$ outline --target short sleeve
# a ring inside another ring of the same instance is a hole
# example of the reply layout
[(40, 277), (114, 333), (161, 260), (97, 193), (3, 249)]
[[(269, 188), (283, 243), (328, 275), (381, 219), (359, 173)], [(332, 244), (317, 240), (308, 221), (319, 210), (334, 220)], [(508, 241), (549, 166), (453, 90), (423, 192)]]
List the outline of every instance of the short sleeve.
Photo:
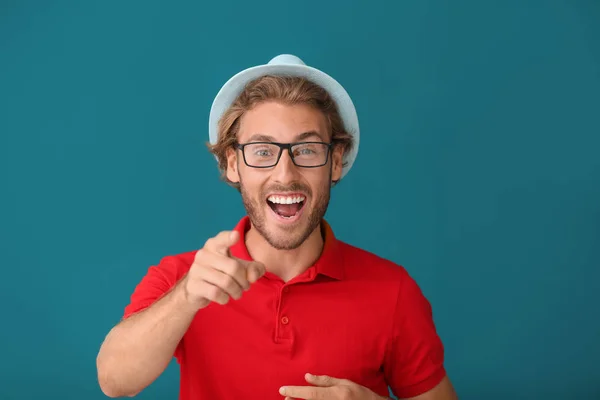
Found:
[[(189, 265), (176, 257), (164, 257), (158, 265), (152, 266), (149, 268), (146, 274), (136, 286), (130, 298), (129, 304), (125, 308), (123, 318), (124, 320), (134, 314), (143, 310), (150, 306), (156, 301), (169, 292), (182, 277), (189, 268)], [(183, 344), (183, 340), (178, 346), (175, 352), (174, 356), (180, 360)]]
[(444, 347), (434, 325), (432, 310), (430, 304), (413, 278), (406, 274), (401, 282), (394, 314), (393, 326), (384, 363), (384, 371), (387, 382), (395, 396), (402, 398), (408, 398), (420, 395), (434, 388), (446, 375), (444, 364)]

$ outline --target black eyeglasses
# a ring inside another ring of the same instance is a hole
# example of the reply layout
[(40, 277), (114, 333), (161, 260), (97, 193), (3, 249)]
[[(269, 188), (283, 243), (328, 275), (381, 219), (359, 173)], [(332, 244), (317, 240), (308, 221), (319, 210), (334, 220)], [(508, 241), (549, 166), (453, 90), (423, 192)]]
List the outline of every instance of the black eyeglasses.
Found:
[(269, 142), (252, 142), (243, 144), (236, 143), (235, 147), (242, 151), (244, 161), (249, 167), (258, 168), (269, 168), (275, 166), (278, 162), (283, 151), (287, 149), (290, 157), (296, 166), (306, 168), (312, 168), (324, 166), (328, 161), (330, 150), (334, 143), (314, 142), (283, 143)]

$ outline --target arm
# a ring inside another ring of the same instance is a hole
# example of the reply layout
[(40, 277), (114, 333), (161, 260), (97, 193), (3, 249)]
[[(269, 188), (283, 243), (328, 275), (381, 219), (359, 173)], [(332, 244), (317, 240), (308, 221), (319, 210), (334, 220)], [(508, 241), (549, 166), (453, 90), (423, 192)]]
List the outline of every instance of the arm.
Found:
[[(169, 290), (169, 282), (156, 269), (151, 269), (132, 297), (133, 301), (126, 314), (131, 314), (110, 331), (100, 349), (97, 359), (98, 381), (103, 392), (110, 397), (134, 396), (154, 381), (168, 366), (182, 338), (194, 317), (196, 310), (186, 299), (181, 282)], [(158, 298), (153, 304), (135, 313), (131, 311)]]
[(259, 263), (240, 260), (229, 256), (228, 248), (240, 239), (239, 233), (225, 231), (207, 241), (204, 247), (188, 260), (169, 257), (157, 267), (152, 267), (132, 295), (132, 300), (125, 313), (125, 319), (110, 331), (101, 347), (97, 359), (98, 380), (102, 390), (109, 397), (134, 396), (148, 386), (165, 370), (173, 356), (180, 358), (184, 335), (198, 311), (212, 302), (224, 305), (231, 299), (238, 300), (244, 291), (265, 273), (265, 266)]
[(401, 399), (409, 400), (457, 400), (457, 396), (444, 368), (444, 347), (434, 325), (432, 311), (430, 304), (413, 278), (404, 272), (403, 280), (400, 285), (395, 308), (392, 327), (384, 364), (384, 371), (387, 381), (395, 395)]

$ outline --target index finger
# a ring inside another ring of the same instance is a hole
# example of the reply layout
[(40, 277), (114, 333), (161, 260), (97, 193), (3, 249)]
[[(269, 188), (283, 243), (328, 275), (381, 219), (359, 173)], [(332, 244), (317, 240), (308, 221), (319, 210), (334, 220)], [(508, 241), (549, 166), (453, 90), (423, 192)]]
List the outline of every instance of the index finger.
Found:
[(324, 400), (328, 398), (328, 388), (317, 387), (309, 386), (282, 386), (279, 391), (280, 394), (289, 397), (299, 399), (307, 399)]
[(236, 243), (239, 239), (239, 233), (236, 231), (223, 231), (215, 236), (207, 240), (204, 247), (211, 251), (216, 252), (225, 256), (230, 256), (229, 247)]

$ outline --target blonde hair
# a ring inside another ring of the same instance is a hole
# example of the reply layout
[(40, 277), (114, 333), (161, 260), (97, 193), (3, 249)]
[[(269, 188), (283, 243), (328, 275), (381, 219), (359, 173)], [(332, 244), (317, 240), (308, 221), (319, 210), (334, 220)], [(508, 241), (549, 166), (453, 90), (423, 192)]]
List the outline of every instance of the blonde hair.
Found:
[(304, 104), (309, 105), (322, 112), (327, 119), (330, 128), (331, 142), (343, 149), (343, 154), (347, 154), (352, 149), (353, 143), (352, 135), (346, 132), (335, 102), (326, 90), (314, 83), (304, 78), (298, 77), (264, 76), (249, 83), (218, 122), (218, 141), (213, 145), (207, 144), (210, 152), (216, 156), (222, 179), (232, 186), (237, 187), (240, 186), (229, 181), (226, 176), (227, 160), (227, 150), (233, 148), (236, 142), (241, 118), (244, 114), (258, 104), (265, 101), (276, 101), (287, 105)]

